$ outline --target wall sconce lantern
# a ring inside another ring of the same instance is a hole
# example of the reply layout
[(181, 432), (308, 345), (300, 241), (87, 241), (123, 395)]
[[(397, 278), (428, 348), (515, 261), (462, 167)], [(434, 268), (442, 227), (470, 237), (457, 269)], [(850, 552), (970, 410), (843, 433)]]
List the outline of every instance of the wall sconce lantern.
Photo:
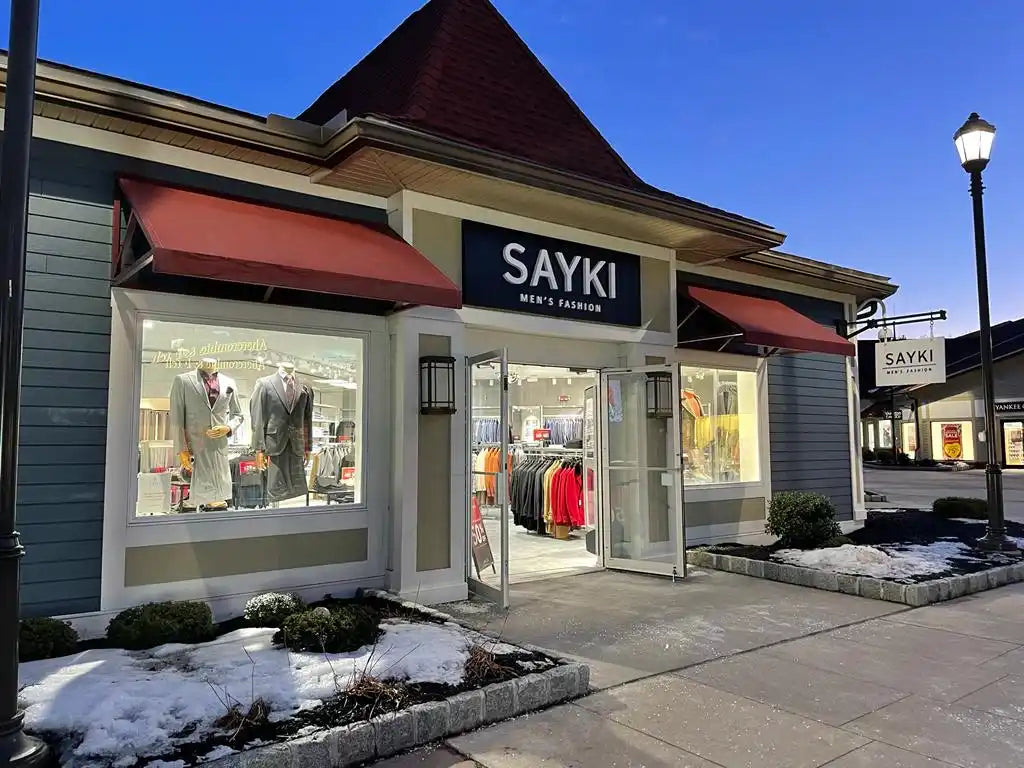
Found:
[(666, 419), (672, 417), (674, 411), (672, 398), (673, 394), (672, 374), (667, 371), (647, 372), (646, 389), (646, 409), (648, 418)]
[(424, 415), (450, 415), (456, 413), (455, 400), (455, 358), (446, 356), (426, 356), (420, 358), (420, 412)]

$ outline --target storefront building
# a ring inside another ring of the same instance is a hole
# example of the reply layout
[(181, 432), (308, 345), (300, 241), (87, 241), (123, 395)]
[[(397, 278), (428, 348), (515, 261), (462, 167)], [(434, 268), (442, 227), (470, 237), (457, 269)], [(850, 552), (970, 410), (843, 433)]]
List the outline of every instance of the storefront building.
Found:
[[(987, 460), (987, 449), (982, 437), (985, 431), (979, 343), (977, 331), (946, 339), (946, 383), (900, 388), (896, 394), (897, 414), (896, 424), (900, 434), (899, 448), (911, 458), (982, 463)], [(995, 410), (997, 426), (995, 437), (999, 461), (1005, 468), (1024, 467), (1024, 319), (996, 324), (993, 328)], [(883, 390), (865, 391), (862, 387), (862, 439), (865, 446), (871, 448), (891, 448), (890, 394)], [(873, 343), (860, 342), (861, 382), (866, 380), (864, 361), (874, 354)]]
[[(312, 598), (376, 585), (429, 603), (465, 598), (470, 588), (504, 601), (514, 578), (609, 567), (683, 576), (685, 544), (761, 534), (770, 494), (791, 488), (826, 493), (847, 523), (863, 514), (854, 349), (833, 330), (864, 300), (896, 291), (887, 279), (778, 252), (784, 236), (766, 225), (653, 189), (634, 176), (487, 2), (431, 0), (297, 119), (258, 117), (75, 69), (41, 63), (32, 164), (18, 518), (24, 544), (23, 614), (73, 616), (86, 632), (101, 630), (112, 612), (152, 599), (208, 599), (219, 616), (233, 615), (257, 591), (294, 590)], [(394, 63), (432, 60), (413, 44), (449, 54), (440, 85), (427, 98), (419, 71), (402, 72)]]

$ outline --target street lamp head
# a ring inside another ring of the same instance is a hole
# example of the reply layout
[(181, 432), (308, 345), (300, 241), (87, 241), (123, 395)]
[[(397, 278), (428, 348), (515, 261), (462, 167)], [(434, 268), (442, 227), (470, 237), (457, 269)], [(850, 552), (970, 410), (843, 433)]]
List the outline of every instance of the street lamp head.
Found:
[(967, 120), (954, 135), (953, 139), (963, 168), (969, 173), (980, 172), (986, 168), (990, 158), (995, 132), (995, 126), (984, 120), (976, 112), (971, 114)]

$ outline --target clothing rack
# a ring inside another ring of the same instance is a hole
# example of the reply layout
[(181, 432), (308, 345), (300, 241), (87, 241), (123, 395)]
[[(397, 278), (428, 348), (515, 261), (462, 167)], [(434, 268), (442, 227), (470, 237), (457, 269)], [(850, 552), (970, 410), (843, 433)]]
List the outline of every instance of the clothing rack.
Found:
[(584, 449), (566, 448), (558, 446), (515, 446), (515, 451), (524, 455), (544, 455), (574, 457), (583, 457)]

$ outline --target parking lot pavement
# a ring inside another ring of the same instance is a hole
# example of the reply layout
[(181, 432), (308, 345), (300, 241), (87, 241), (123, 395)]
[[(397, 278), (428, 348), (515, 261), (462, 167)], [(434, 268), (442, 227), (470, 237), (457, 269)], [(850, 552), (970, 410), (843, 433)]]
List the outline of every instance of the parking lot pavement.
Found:
[[(864, 486), (867, 490), (885, 495), (889, 499), (885, 506), (929, 507), (936, 498), (951, 496), (985, 497), (985, 475), (983, 470), (972, 470), (960, 472), (946, 472), (911, 470), (885, 470), (866, 467), (864, 471)], [(1007, 519), (1024, 522), (1024, 470), (1005, 470), (1003, 474), (1005, 511)]]

